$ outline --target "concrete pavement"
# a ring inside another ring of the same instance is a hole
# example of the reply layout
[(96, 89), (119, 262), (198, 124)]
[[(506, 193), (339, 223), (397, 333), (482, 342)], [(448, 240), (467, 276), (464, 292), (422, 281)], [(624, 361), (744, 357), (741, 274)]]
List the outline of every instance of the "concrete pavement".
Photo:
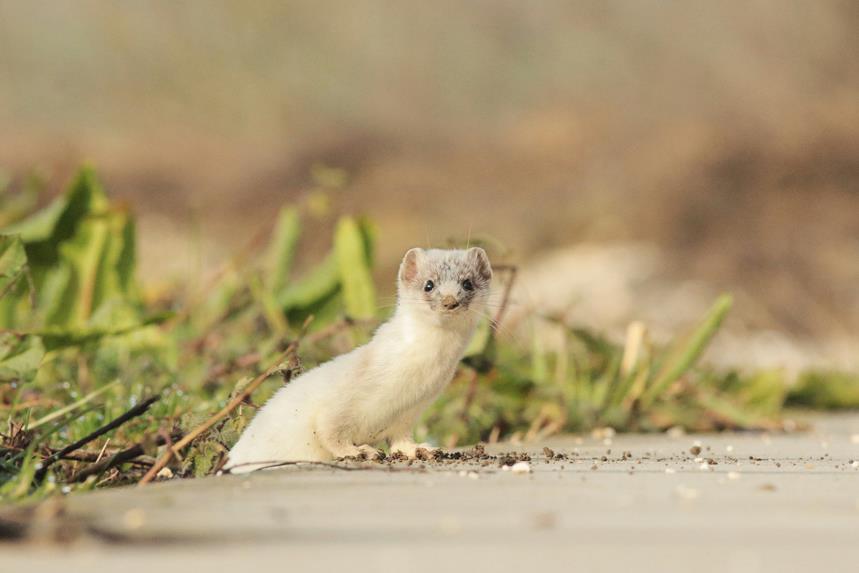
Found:
[[(548, 567), (579, 571), (809, 571), (859, 571), (859, 415), (820, 417), (811, 432), (768, 434), (565, 436), (537, 444), (487, 446), (485, 459), (369, 466), (374, 469), (348, 471), (325, 468), (294, 468), (197, 480), (176, 480), (140, 488), (121, 488), (67, 497), (66, 515), (84, 532), (70, 545), (38, 543), (0, 545), (0, 571), (215, 571), (240, 569), (418, 571), (461, 570), (511, 571)], [(527, 452), (532, 459), (514, 470), (501, 468), (500, 451)]]

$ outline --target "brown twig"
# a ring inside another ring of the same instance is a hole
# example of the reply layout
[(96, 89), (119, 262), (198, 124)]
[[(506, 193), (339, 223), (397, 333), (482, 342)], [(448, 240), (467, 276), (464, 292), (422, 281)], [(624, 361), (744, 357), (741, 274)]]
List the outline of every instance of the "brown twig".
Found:
[[(496, 334), (496, 330), (505, 312), (508, 305), (511, 292), (519, 269), (514, 265), (495, 266), (496, 271), (500, 270), (509, 272), (508, 278), (504, 288), (501, 305), (497, 309), (495, 316), (492, 320), (493, 324), (489, 334), (491, 340), (495, 338)], [(479, 372), (475, 369), (473, 375), (469, 382), (469, 386), (466, 392), (463, 409), (461, 415), (463, 421), (467, 420), (467, 414), (470, 407), (476, 394), (479, 377)], [(490, 381), (494, 376), (494, 364), (489, 363), (492, 368), (489, 372)]]
[(44, 477), (49, 467), (64, 456), (82, 447), (108, 432), (122, 425), (128, 421), (145, 413), (153, 403), (160, 399), (159, 395), (148, 398), (123, 414), (77, 441), (61, 449), (42, 461), (42, 466), (36, 473), (34, 477), (37, 481), (41, 481)]
[(110, 442), (110, 438), (108, 438), (105, 442), (98, 455), (95, 461), (96, 463), (100, 461), (106, 450)]
[[(501, 305), (499, 306), (493, 319), (493, 324), (497, 327), (500, 323), (507, 308), (514, 283), (516, 279), (518, 271), (518, 267), (514, 265), (505, 265), (503, 266), (495, 266), (497, 272), (499, 270), (508, 272), (508, 277), (503, 291)], [(492, 328), (491, 335), (494, 336), (496, 330)]]
[[(99, 454), (96, 452), (84, 451), (82, 452), (74, 452), (64, 455), (59, 459), (70, 461), (83, 462), (94, 462), (98, 461)], [(26, 447), (5, 444), (2, 449), (17, 453), (27, 451)], [(50, 456), (60, 451), (59, 450), (50, 448), (45, 448), (45, 450)], [(8, 437), (0, 433), (0, 437), (6, 438)]]
[[(92, 475), (98, 475), (110, 469), (123, 463), (130, 462), (145, 453), (145, 447), (143, 443), (139, 443), (117, 453), (112, 456), (85, 468), (73, 476), (70, 481), (75, 482), (80, 482), (85, 480)], [(155, 445), (158, 446), (164, 445), (167, 441), (164, 436), (160, 435), (155, 437)], [(177, 439), (182, 435), (178, 432), (174, 432), (170, 439)]]
[(171, 436), (169, 431), (168, 433), (163, 427), (158, 430), (158, 435), (164, 439), (164, 444), (167, 446), (168, 450), (173, 450), (175, 456), (181, 464), (184, 461), (182, 457), (179, 452), (175, 451), (174, 446), (174, 441)]
[(44, 398), (39, 398), (15, 404), (0, 404), (0, 410), (10, 410), (13, 412), (32, 408), (57, 406), (61, 403), (55, 400)]

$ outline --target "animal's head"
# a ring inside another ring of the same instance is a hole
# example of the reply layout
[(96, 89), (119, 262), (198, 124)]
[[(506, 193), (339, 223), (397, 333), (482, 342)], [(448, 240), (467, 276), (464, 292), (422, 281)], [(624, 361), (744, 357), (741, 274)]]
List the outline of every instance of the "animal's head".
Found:
[(482, 310), (489, 295), (489, 289), (492, 276), (491, 266), (486, 252), (477, 246), (466, 250), (411, 249), (405, 255), (399, 269), (398, 284), (400, 304), (407, 305), (410, 310), (434, 315), (443, 321), (477, 317)]

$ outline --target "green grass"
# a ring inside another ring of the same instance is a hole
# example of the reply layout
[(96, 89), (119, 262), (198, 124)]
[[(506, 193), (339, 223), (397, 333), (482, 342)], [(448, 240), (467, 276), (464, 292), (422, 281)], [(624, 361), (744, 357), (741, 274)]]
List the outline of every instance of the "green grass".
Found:
[[(168, 442), (196, 428), (229, 403), (255, 377), (275, 366), (289, 344), (298, 340), (298, 355), (307, 369), (366, 340), (382, 319), (371, 274), (375, 230), (364, 218), (344, 217), (337, 223), (329, 256), (297, 275), (291, 265), (302, 244), (301, 228), (319, 214), (303, 205), (285, 206), (265, 248), (255, 244), (202, 282), (197, 291), (150, 294), (135, 274), (137, 237), (132, 216), (111, 203), (91, 170), (84, 169), (63, 196), (37, 213), (7, 212), (0, 219), (12, 221), (0, 234), (0, 416), (6, 417), (0, 443), (0, 500), (26, 499), (139, 481)], [(784, 402), (825, 407), (859, 404), (856, 377), (808, 374), (791, 395), (780, 372), (747, 373), (715, 371), (698, 363), (731, 307), (731, 296), (723, 295), (692, 332), (663, 348), (651, 345), (644, 325), (631, 324), (625, 345), (557, 320), (545, 319), (554, 343), (539, 335), (524, 345), (498, 336), (489, 323), (483, 324), (448, 390), (429, 411), (417, 430), (418, 436), (447, 446), (508, 437), (538, 438), (551, 433), (611, 426), (619, 430), (659, 431), (678, 424), (694, 431), (777, 427)], [(171, 468), (172, 473), (188, 477), (212, 474), (260, 404), (283, 383), (281, 376), (269, 376), (246, 401), (191, 442)], [(153, 395), (160, 397), (151, 407), (47, 466), (46, 461), (68, 445), (86, 437)], [(514, 275), (499, 269), (498, 280), (503, 284)]]

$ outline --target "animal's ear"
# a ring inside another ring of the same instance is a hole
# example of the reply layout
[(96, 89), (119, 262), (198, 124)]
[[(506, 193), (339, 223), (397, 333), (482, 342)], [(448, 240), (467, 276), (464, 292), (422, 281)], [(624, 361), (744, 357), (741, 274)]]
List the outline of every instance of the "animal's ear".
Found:
[(478, 276), (485, 281), (489, 281), (492, 277), (492, 270), (487, 253), (481, 247), (473, 247), (468, 250), (468, 255), (473, 264), (476, 269)]
[(418, 275), (419, 265), (424, 253), (422, 249), (418, 248), (411, 248), (405, 255), (401, 263), (399, 271), (399, 280), (404, 283), (411, 283), (415, 281)]

